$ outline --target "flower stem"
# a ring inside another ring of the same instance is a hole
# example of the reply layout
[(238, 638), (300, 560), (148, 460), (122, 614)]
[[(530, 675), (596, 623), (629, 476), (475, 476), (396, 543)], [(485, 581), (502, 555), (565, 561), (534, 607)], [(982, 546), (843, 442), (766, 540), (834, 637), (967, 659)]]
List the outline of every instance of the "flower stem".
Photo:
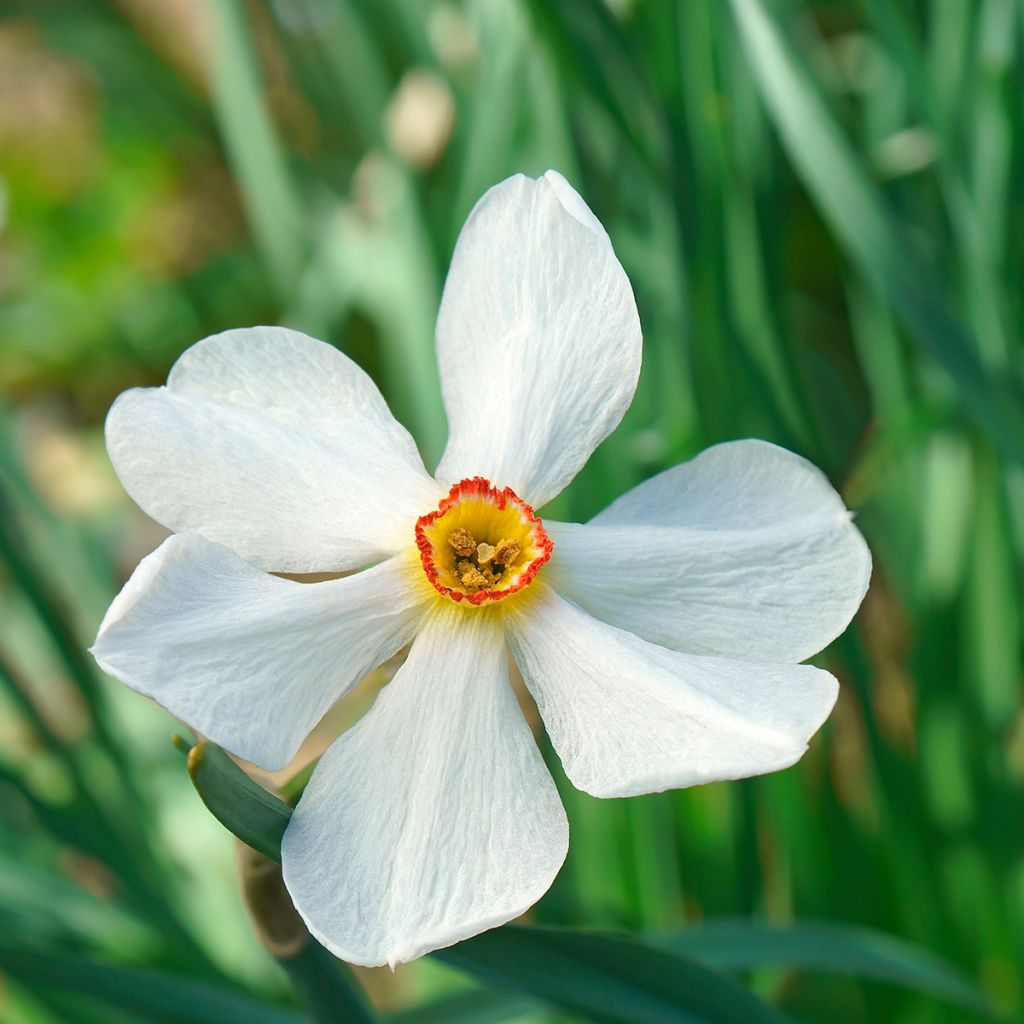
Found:
[(318, 1024), (339, 1024), (346, 1021), (355, 1024), (372, 1024), (376, 1018), (362, 991), (347, 968), (313, 940), (295, 908), (284, 884), (280, 865), (240, 842), (237, 846), (239, 872), (244, 899), (260, 943), (273, 956), (286, 972), (300, 1000)]

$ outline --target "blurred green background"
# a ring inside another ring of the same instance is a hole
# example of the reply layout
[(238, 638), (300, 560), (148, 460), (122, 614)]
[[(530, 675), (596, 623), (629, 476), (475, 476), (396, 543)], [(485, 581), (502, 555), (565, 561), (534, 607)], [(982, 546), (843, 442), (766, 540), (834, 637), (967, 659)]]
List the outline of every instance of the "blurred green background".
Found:
[[(838, 707), (800, 765), (776, 776), (630, 800), (600, 802), (571, 791), (554, 765), (574, 832), (569, 860), (534, 921), (668, 933), (707, 918), (824, 919), (875, 928), (941, 954), (1014, 1016), (1024, 1005), (1024, 724), (1020, 598), (1024, 540), (1024, 406), (1021, 389), (1024, 259), (1024, 6), (1014, 0), (612, 0), (416, 2), (412, 0), (7, 0), (0, 9), (0, 980), (0, 1020), (17, 1024), (156, 1020), (97, 995), (95, 961), (239, 986), (269, 1004), (289, 1004), (288, 982), (253, 937), (235, 883), (232, 840), (195, 797), (163, 712), (98, 674), (84, 650), (119, 583), (164, 534), (122, 494), (102, 449), (104, 411), (125, 386), (162, 383), (174, 358), (198, 338), (232, 326), (281, 322), (333, 342), (368, 369), (432, 466), (446, 437), (433, 354), (433, 320), (455, 236), (476, 198), (507, 174), (561, 169), (605, 223), (635, 289), (645, 333), (644, 372), (626, 421), (547, 514), (583, 520), (641, 479), (720, 440), (753, 435), (783, 444), (821, 465), (853, 508), (876, 557), (872, 587), (852, 629), (819, 658), (843, 683)], [(922, 994), (840, 975), (770, 967), (745, 976), (798, 1021), (920, 1023), (978, 1019)], [(397, 1011), (465, 983), (450, 969), (429, 962), (358, 974), (379, 1007)], [(551, 1019), (506, 1007), (504, 1019)]]

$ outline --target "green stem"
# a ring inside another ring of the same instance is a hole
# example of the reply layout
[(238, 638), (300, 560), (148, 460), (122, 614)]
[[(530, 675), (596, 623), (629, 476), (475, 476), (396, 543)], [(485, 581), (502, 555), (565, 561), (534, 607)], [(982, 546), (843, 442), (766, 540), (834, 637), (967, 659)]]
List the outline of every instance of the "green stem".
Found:
[(237, 845), (239, 870), (244, 898), (258, 939), (286, 972), (300, 1000), (318, 1024), (372, 1024), (377, 1019), (360, 988), (346, 967), (312, 939), (294, 906), (284, 883), (280, 865), (240, 842)]

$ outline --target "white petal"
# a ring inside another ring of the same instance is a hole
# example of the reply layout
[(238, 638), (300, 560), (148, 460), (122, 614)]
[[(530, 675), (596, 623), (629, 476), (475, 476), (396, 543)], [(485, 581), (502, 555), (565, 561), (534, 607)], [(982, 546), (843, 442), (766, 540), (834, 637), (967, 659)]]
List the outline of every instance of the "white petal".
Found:
[(142, 561), (106, 614), (92, 652), (104, 671), (163, 705), (168, 711), (226, 749), (271, 771), (285, 767), (323, 714), (364, 675), (410, 641), (421, 618), (428, 591), (414, 578), (412, 561), (401, 556), (350, 577), (319, 583), (303, 584), (264, 574), (224, 547), (191, 533), (173, 537)]
[(596, 620), (541, 583), (539, 593), (510, 619), (510, 642), (518, 664), (568, 776), (575, 786), (598, 797), (628, 796), (720, 780), (747, 777), (791, 766), (804, 753), (808, 740), (826, 718), (837, 697), (837, 681), (826, 672), (809, 666), (762, 665), (672, 652)]
[(273, 326), (229, 331), (203, 340), (185, 352), (173, 367), (166, 388), (132, 390), (121, 395), (108, 414), (106, 433), (111, 459), (126, 490), (149, 515), (176, 532), (193, 531), (228, 546), (261, 569), (298, 572), (357, 568), (412, 544), (415, 519), (435, 507), (443, 492), (426, 474), (410, 434), (394, 420), (374, 383), (358, 366), (336, 349), (299, 333)]
[(499, 487), (510, 486), (521, 498), (538, 507), (561, 491), (580, 469), (596, 446), (615, 428), (632, 399), (640, 367), (641, 329), (632, 291), (603, 228), (581, 198), (561, 176), (550, 170), (541, 180), (515, 176), (489, 190), (473, 210), (459, 238), (445, 286), (438, 322), (438, 355), (451, 436), (436, 475), (449, 483), (480, 474)]
[(492, 615), (454, 607), (436, 614), (415, 641), (408, 659), (365, 717), (331, 746), (318, 765), (285, 833), (282, 854), (285, 881), (297, 908), (314, 936), (342, 960), (367, 966), (403, 962), (505, 922), (523, 912), (547, 890), (567, 853), (567, 822), (556, 791), (509, 685), (505, 644)]
[(740, 441), (715, 446), (688, 463), (672, 468), (635, 488), (586, 525), (545, 523), (555, 549), (546, 573), (548, 582), (599, 618), (659, 644), (678, 650), (755, 661), (800, 662), (823, 648), (845, 629), (866, 592), (871, 570), (870, 552), (838, 495), (814, 465), (784, 449), (760, 441)]

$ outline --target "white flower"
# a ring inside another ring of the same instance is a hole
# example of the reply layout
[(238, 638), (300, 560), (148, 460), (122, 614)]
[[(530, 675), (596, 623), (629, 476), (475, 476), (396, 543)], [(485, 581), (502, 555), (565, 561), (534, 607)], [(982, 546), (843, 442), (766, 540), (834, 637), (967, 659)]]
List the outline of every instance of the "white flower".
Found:
[[(641, 359), (641, 330), (630, 285), (599, 222), (565, 179), (551, 171), (539, 180), (515, 177), (489, 190), (473, 211), (457, 243), (438, 318), (438, 354), (451, 435), (434, 479), (366, 374), (338, 350), (288, 329), (265, 327), (225, 332), (196, 344), (179, 359), (163, 388), (131, 390), (117, 400), (106, 423), (109, 452), (125, 488), (150, 515), (178, 533), (143, 561), (107, 612), (93, 651), (101, 667), (234, 753), (271, 770), (286, 766), (319, 718), (367, 672), (412, 641), (409, 657), (363, 719), (332, 744), (318, 765), (283, 838), (284, 881), (313, 936), (346, 961), (368, 965), (402, 962), (515, 918), (545, 893), (565, 858), (569, 828), (560, 801), (510, 686), (506, 650), (511, 649), (571, 782), (597, 797), (625, 796), (772, 771), (795, 763), (835, 702), (837, 682), (825, 671), (799, 664), (843, 631), (867, 589), (871, 557), (841, 500), (817, 468), (783, 449), (756, 440), (723, 444), (638, 486), (585, 525), (542, 522), (532, 512), (561, 491), (620, 420), (634, 392)], [(303, 585), (267, 573), (363, 570), (334, 581)]]

